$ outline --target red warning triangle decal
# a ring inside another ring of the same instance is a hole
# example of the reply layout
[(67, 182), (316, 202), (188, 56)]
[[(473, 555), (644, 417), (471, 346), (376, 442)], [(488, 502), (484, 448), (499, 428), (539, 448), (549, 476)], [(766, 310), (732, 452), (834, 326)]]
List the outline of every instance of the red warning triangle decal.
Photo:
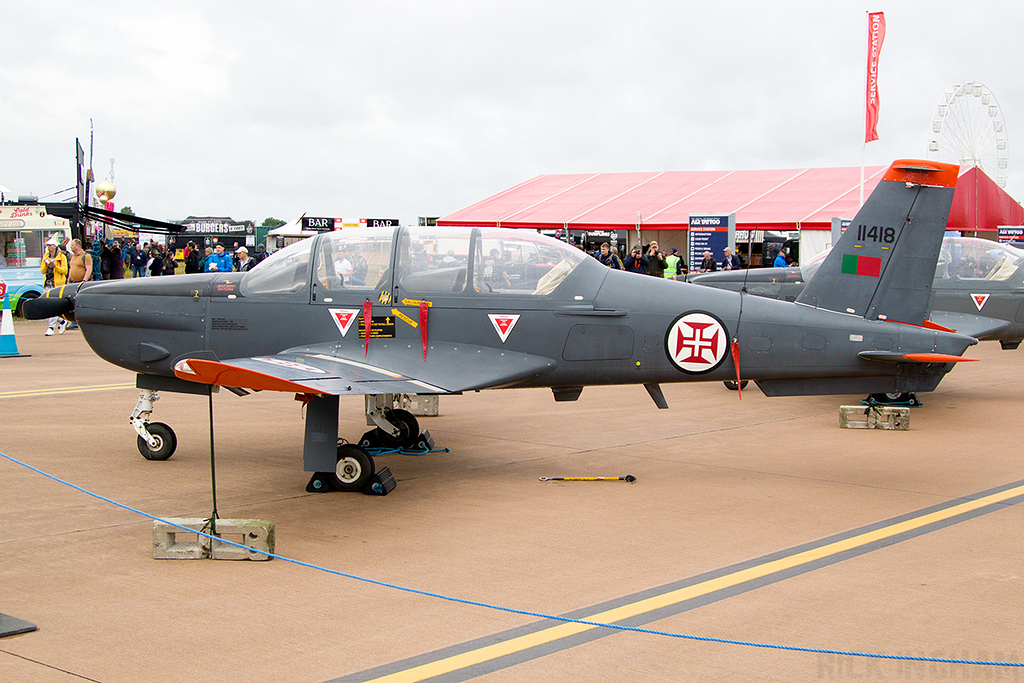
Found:
[(515, 325), (520, 317), (520, 314), (487, 314), (503, 344), (506, 341)]
[(332, 317), (343, 337), (346, 336), (348, 331), (358, 316), (359, 311), (355, 309), (332, 309), (328, 309)]
[(990, 296), (988, 293), (984, 294), (978, 294), (972, 293), (970, 295), (976, 306), (979, 311), (980, 312), (984, 306)]

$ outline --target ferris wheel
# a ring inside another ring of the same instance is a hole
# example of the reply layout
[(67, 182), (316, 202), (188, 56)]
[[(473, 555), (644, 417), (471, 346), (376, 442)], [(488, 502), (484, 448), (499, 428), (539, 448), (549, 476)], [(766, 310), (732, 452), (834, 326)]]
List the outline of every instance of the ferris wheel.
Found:
[(978, 82), (957, 83), (947, 88), (938, 102), (931, 122), (929, 146), (929, 158), (959, 164), (963, 167), (978, 167), (1002, 188), (1006, 186), (1008, 162), (1008, 142), (1004, 116), (993, 93), (983, 84)]

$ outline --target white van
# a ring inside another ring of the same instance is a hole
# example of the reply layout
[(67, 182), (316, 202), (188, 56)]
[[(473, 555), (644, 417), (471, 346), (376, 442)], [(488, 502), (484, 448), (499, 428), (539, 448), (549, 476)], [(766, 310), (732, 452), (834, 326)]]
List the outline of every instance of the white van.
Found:
[(44, 277), (40, 269), (45, 242), (54, 236), (63, 245), (71, 236), (69, 220), (49, 215), (44, 206), (32, 205), (0, 205), (0, 280), (6, 282), (12, 308), (20, 315), (21, 304), (24, 299), (35, 298), (43, 292)]

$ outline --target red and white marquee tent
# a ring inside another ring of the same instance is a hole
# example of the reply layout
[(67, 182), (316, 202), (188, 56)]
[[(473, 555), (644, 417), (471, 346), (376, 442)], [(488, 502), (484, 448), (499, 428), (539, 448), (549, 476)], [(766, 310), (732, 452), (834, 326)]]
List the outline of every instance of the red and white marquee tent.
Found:
[[(860, 206), (860, 167), (740, 171), (685, 171), (540, 175), (438, 220), (439, 225), (461, 225), (566, 230), (641, 230), (644, 242), (657, 238), (663, 246), (684, 237), (676, 231), (686, 231), (690, 214), (736, 214), (737, 230), (830, 230), (833, 217), (853, 218)], [(950, 229), (994, 234), (998, 225), (1024, 225), (1024, 208), (978, 169), (972, 168), (963, 173), (958, 184), (949, 223)], [(865, 168), (864, 196), (869, 196), (887, 167), (874, 166)]]

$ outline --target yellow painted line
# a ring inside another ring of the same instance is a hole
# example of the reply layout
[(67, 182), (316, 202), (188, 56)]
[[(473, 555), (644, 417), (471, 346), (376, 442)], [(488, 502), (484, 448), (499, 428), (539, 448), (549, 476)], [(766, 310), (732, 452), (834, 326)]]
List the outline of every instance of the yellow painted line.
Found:
[[(784, 571), (965, 514), (1024, 494), (1024, 485), (1011, 489), (838, 541), (703, 582), (615, 608), (588, 617), (586, 621), (613, 623)], [(428, 679), (555, 641), (599, 627), (575, 623), (564, 623), (546, 629), (373, 679), (372, 682), (407, 683)]]
[(70, 387), (61, 387), (15, 391), (0, 392), (0, 399), (33, 397), (95, 392), (135, 388), (135, 382), (127, 383), (76, 386)]

